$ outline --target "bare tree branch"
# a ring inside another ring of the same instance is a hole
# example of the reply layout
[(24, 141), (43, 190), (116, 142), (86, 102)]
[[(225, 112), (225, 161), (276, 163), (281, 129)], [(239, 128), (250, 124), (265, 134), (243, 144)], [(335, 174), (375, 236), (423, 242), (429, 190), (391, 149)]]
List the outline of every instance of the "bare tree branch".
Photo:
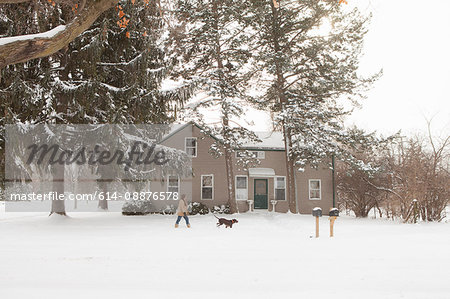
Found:
[(364, 181), (371, 186), (377, 190), (389, 192), (393, 194), (399, 198), (401, 200), (403, 200), (403, 197), (393, 190), (392, 189), (383, 187), (377, 186), (365, 178), (363, 178)]

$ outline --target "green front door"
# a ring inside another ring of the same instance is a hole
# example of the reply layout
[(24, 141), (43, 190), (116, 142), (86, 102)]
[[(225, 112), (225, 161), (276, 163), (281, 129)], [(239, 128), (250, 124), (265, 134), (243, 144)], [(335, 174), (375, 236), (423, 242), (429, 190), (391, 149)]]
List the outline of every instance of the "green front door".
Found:
[(257, 209), (268, 209), (268, 180), (266, 179), (255, 179), (254, 182), (254, 208)]

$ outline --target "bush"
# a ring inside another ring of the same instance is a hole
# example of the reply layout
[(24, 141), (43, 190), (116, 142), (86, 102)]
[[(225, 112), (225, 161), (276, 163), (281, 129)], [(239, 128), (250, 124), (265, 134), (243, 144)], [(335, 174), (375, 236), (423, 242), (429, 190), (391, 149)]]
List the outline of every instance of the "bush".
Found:
[(231, 214), (231, 211), (229, 205), (223, 205), (219, 206), (214, 206), (211, 210), (212, 213), (223, 214)]
[(164, 215), (171, 215), (175, 214), (176, 210), (177, 209), (173, 206), (175, 205), (167, 205), (165, 208), (161, 209), (160, 213)]
[(10, 195), (13, 194), (29, 194), (37, 191), (33, 189), (31, 184), (19, 184), (15, 183), (10, 185), (7, 189), (3, 189), (0, 185), (0, 199), (6, 200), (10, 200), (11, 199)]
[(144, 200), (133, 200), (125, 202), (122, 208), (122, 214), (125, 215), (144, 215), (149, 214), (152, 210), (152, 205), (150, 201)]
[(190, 214), (193, 215), (199, 214), (201, 215), (205, 215), (209, 213), (209, 210), (207, 206), (201, 203), (197, 202), (190, 203), (188, 209), (190, 210)]

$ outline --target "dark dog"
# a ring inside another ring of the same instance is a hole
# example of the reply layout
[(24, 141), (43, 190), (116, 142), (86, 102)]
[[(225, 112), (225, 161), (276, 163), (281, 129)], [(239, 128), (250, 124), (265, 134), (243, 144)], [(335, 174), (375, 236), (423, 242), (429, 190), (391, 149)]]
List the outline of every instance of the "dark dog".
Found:
[(219, 218), (215, 215), (214, 215), (218, 220), (217, 227), (222, 226), (220, 225), (225, 225), (227, 229), (229, 226), (231, 229), (234, 223), (238, 223), (238, 220), (234, 219), (230, 220), (223, 218)]

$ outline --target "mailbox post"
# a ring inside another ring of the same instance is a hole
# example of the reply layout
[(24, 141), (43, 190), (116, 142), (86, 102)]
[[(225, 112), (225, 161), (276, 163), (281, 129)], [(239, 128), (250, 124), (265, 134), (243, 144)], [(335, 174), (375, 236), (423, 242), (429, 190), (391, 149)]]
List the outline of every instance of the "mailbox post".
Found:
[(249, 206), (249, 212), (253, 212), (253, 208), (254, 200), (247, 200), (247, 202)]
[(317, 207), (312, 210), (312, 214), (316, 219), (316, 238), (320, 237), (319, 236), (319, 217), (323, 216), (322, 215), (322, 209), (319, 207)]
[(270, 201), (273, 206), (273, 208), (272, 212), (275, 212), (275, 207), (278, 201), (276, 200), (272, 200)]
[(337, 208), (333, 208), (329, 211), (330, 229), (330, 237), (333, 237), (334, 235), (334, 223), (337, 218), (339, 215), (339, 210)]

